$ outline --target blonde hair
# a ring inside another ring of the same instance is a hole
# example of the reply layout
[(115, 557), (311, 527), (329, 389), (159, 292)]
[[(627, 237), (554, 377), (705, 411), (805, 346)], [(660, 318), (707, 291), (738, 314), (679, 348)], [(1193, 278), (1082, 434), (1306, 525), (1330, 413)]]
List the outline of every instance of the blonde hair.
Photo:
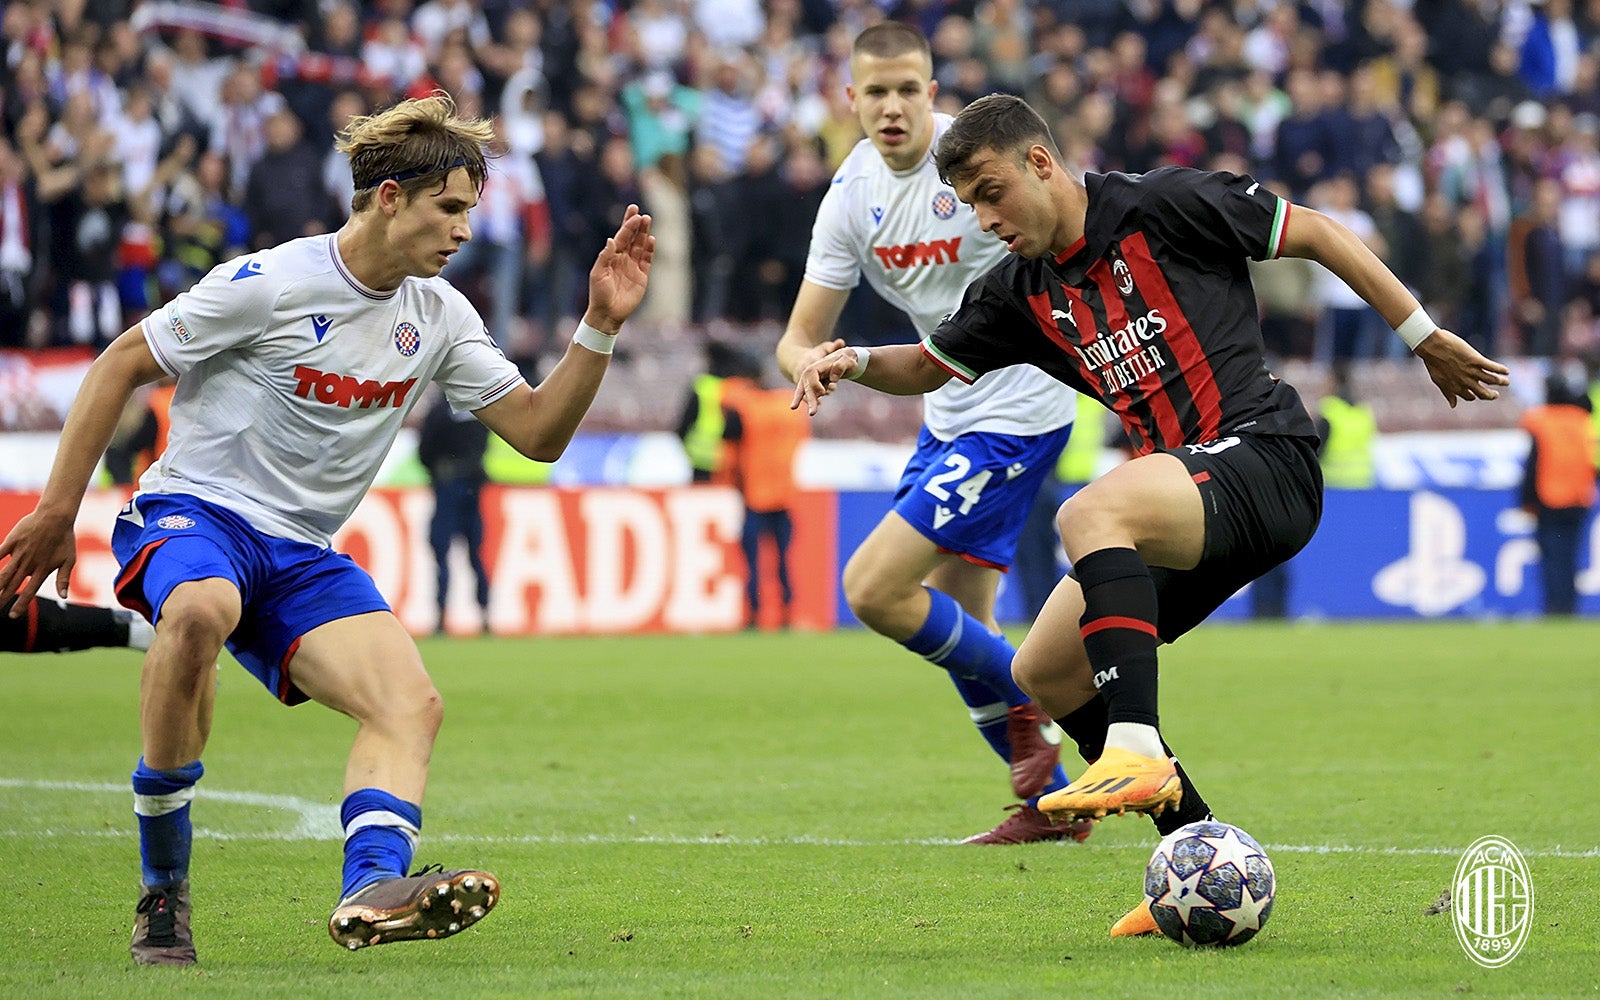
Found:
[(425, 98), (407, 100), (375, 114), (354, 117), (340, 136), (337, 148), (348, 156), (355, 189), (351, 210), (361, 212), (372, 203), (376, 189), (384, 180), (396, 180), (408, 200), (424, 187), (438, 185), (441, 189), (450, 171), (463, 166), (474, 184), (481, 192), (487, 171), (484, 147), (493, 136), (492, 124), (488, 120), (457, 117), (455, 103), (447, 94), (438, 91)]

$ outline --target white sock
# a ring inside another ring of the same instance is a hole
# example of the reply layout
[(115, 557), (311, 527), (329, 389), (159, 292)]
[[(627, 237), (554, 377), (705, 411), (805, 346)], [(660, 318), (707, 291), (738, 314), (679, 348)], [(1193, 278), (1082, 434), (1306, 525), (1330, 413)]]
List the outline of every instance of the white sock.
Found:
[(1163, 750), (1158, 730), (1152, 726), (1135, 723), (1121, 722), (1108, 725), (1105, 745), (1125, 750), (1155, 759), (1164, 759), (1166, 755)]
[(129, 637), (128, 644), (130, 648), (142, 651), (148, 650), (155, 636), (155, 629), (143, 616), (136, 613), (130, 612), (131, 617), (128, 622)]

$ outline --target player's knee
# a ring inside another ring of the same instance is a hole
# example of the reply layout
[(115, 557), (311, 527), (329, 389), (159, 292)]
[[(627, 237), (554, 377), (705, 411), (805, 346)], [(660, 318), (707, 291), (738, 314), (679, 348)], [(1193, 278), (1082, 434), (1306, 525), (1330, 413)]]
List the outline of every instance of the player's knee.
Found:
[(842, 580), (846, 601), (854, 616), (869, 627), (881, 632), (885, 623), (892, 619), (906, 599), (906, 595), (888, 581), (855, 563), (849, 563)]
[(1017, 651), (1013, 659), (1011, 669), (1013, 682), (1033, 700), (1039, 701), (1041, 693), (1046, 686), (1046, 679), (1048, 672), (1039, 657), (1032, 655), (1025, 642)]
[(1069, 552), (1091, 551), (1101, 544), (1095, 540), (1106, 537), (1117, 523), (1117, 509), (1102, 502), (1098, 492), (1085, 488), (1064, 502), (1058, 510), (1056, 517), (1056, 524), (1065, 549)]
[(240, 618), (239, 592), (227, 586), (205, 586), (209, 581), (179, 585), (161, 607), (159, 632), (168, 642), (209, 662), (213, 663), (224, 642), (237, 626)]

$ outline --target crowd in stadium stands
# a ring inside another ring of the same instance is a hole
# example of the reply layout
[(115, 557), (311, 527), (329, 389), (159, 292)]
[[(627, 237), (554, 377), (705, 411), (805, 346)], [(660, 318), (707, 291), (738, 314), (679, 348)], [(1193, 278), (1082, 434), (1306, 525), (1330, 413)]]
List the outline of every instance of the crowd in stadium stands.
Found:
[[(802, 275), (813, 215), (835, 167), (861, 135), (846, 96), (849, 44), (858, 30), (887, 16), (916, 24), (932, 39), (941, 110), (952, 112), (991, 90), (1022, 94), (1047, 117), (1068, 160), (1083, 169), (1141, 171), (1169, 163), (1247, 172), (1351, 226), (1419, 293), (1434, 317), (1490, 355), (1579, 356), (1595, 351), (1600, 298), (1600, 0), (977, 0), (373, 0), (250, 0), (219, 5), (123, 0), (17, 0), (4, 4), (0, 166), (0, 347), (102, 344), (230, 255), (338, 227), (348, 213), (352, 182), (333, 136), (353, 116), (442, 88), (469, 114), (496, 117), (498, 158), (472, 219), (474, 238), (445, 273), (474, 299), (510, 356), (531, 359), (578, 314), (587, 266), (629, 201), (653, 214), (659, 245), (643, 322), (697, 331), (711, 321), (782, 322)], [(1269, 348), (1282, 357), (1362, 360), (1404, 350), (1373, 312), (1332, 277), (1304, 261), (1280, 261), (1256, 271)], [(899, 325), (880, 310), (865, 319)]]

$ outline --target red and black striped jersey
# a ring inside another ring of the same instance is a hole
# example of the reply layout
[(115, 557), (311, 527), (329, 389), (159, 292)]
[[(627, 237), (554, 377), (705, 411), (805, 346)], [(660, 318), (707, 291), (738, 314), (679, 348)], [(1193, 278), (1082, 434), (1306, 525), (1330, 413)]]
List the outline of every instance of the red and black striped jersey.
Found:
[(1171, 167), (1140, 174), (1087, 175), (1088, 203), (1084, 237), (1054, 258), (1007, 257), (967, 289), (961, 306), (922, 343), (929, 356), (962, 382), (1010, 365), (1028, 364), (1099, 400), (1118, 414), (1131, 444), (1140, 455), (1241, 432), (1317, 438), (1315, 426), (1296, 390), (1269, 372), (1246, 258), (1273, 259), (1280, 250), (1290, 205), (1248, 176)]

